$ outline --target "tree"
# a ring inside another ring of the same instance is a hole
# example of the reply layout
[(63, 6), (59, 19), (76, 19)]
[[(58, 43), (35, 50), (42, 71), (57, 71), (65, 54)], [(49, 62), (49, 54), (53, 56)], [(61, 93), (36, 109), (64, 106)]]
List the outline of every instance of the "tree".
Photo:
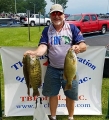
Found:
[(27, 4), (27, 9), (30, 10), (31, 14), (32, 12), (33, 14), (35, 9), (35, 13), (41, 12), (43, 15), (45, 12), (45, 8), (47, 4), (45, 0), (26, 0)]
[(26, 13), (27, 7), (27, 2), (24, 0), (16, 0), (16, 5), (17, 13)]
[(15, 0), (0, 0), (0, 13), (4, 11), (6, 14), (6, 12), (9, 13), (10, 12), (15, 13), (17, 10), (17, 13), (26, 13), (27, 10), (30, 10), (31, 13), (34, 13), (35, 10), (35, 13), (42, 12), (40, 13), (45, 14), (45, 8), (47, 4), (45, 0), (16, 0), (16, 11), (15, 8)]
[(5, 12), (13, 12), (14, 10), (14, 4), (13, 0), (0, 0), (0, 13), (4, 11)]
[(51, 0), (52, 3), (53, 1), (54, 5), (56, 3), (62, 5), (64, 10), (68, 7), (66, 5), (68, 1), (69, 0)]

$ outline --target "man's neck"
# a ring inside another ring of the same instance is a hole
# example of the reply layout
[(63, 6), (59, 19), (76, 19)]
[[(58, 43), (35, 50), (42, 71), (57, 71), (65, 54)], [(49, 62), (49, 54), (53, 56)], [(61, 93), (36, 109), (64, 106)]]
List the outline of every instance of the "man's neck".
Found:
[(60, 32), (64, 25), (64, 21), (61, 25), (53, 25), (57, 32)]

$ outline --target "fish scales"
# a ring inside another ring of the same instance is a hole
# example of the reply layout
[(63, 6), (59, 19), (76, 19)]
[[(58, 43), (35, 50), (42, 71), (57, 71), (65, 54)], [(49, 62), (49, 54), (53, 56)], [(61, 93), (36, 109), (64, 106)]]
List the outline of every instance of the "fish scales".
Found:
[(63, 76), (66, 81), (67, 79), (67, 82), (64, 90), (67, 91), (65, 90), (70, 90), (72, 87), (72, 81), (76, 79), (77, 65), (77, 58), (75, 52), (70, 48), (67, 53), (65, 58), (64, 65), (64, 69)]
[[(32, 87), (33, 85), (33, 91), (37, 91), (38, 92), (38, 87), (42, 86), (41, 85), (41, 75), (40, 68), (41, 70), (40, 62), (39, 61), (35, 61), (36, 63), (32, 65), (36, 65), (34, 66), (31, 65), (30, 68), (30, 83)], [(37, 93), (37, 94), (38, 94), (39, 93)]]
[(33, 96), (39, 96), (40, 94), (38, 90), (38, 87), (40, 87), (42, 82), (41, 79), (41, 67), (39, 59), (35, 56), (27, 55), (23, 57), (23, 71), (26, 82), (27, 88), (28, 89), (27, 92), (29, 96), (30, 94), (30, 89), (32, 86), (33, 90)]

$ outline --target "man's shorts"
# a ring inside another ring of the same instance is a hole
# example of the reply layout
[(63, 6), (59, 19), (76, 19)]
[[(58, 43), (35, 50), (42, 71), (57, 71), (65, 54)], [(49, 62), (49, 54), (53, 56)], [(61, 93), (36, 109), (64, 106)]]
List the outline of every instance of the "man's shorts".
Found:
[[(48, 96), (49, 97), (58, 95), (61, 88), (61, 86), (64, 90), (67, 81), (63, 79), (63, 69), (60, 69), (54, 68), (49, 65), (47, 68), (45, 75), (44, 82), (43, 90), (42, 93), (44, 96)], [(73, 89), (64, 91), (65, 96), (66, 96), (71, 99), (74, 100), (78, 100), (78, 81), (80, 80), (73, 80), (72, 83), (72, 88)]]

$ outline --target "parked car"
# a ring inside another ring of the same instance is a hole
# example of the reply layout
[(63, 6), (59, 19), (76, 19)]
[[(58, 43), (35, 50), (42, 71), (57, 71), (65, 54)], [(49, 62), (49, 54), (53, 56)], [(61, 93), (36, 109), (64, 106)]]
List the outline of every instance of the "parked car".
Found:
[[(27, 26), (29, 22), (29, 24), (30, 26), (41, 25), (48, 25), (46, 26), (50, 25), (51, 21), (50, 18), (47, 18), (42, 15), (37, 14), (33, 14), (30, 18), (29, 16), (29, 20), (28, 22), (28, 18), (26, 17), (23, 22), (23, 25)], [(40, 17), (39, 18), (39, 16), (40, 16)]]
[(23, 24), (24, 22), (27, 18), (27, 16), (20, 16), (20, 24)]
[(17, 13), (16, 15), (20, 17), (21, 16), (26, 16), (28, 14), (24, 13)]
[(13, 19), (11, 18), (0, 18), (0, 26), (9, 26), (13, 24)]
[(85, 33), (100, 32), (103, 34), (107, 33), (106, 32), (109, 28), (109, 20), (102, 19), (98, 19), (97, 15), (95, 14), (78, 14), (76, 15), (71, 15), (66, 19), (66, 23), (67, 22), (71, 24), (75, 24), (81, 31), (81, 32), (85, 34)]
[(106, 13), (105, 18), (109, 18), (109, 13)]

